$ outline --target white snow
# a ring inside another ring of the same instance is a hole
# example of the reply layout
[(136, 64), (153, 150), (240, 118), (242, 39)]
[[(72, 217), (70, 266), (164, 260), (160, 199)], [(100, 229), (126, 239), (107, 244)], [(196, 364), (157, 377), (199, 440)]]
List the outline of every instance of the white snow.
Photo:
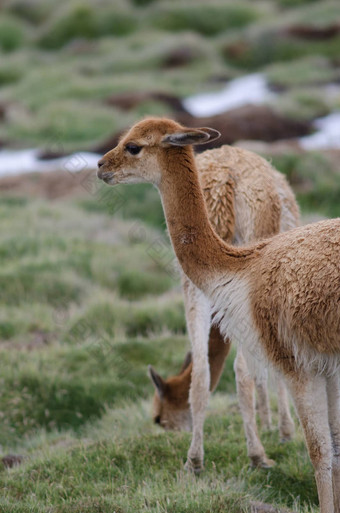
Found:
[(201, 117), (218, 114), (237, 107), (248, 104), (260, 104), (276, 96), (270, 90), (267, 81), (264, 75), (259, 73), (244, 76), (233, 80), (228, 83), (226, 87), (219, 92), (200, 94), (189, 97), (183, 101), (183, 104), (190, 114)]
[(334, 112), (322, 118), (317, 119), (314, 123), (314, 125), (317, 130), (314, 134), (300, 138), (299, 142), (302, 147), (307, 150), (322, 149), (331, 148), (336, 149), (340, 149), (340, 111), (338, 112)]
[(4, 150), (0, 151), (0, 177), (36, 172), (45, 172), (62, 170), (66, 170), (72, 173), (89, 169), (96, 169), (100, 156), (93, 153), (82, 152), (51, 160), (38, 160), (39, 150), (35, 149), (27, 149), (25, 150)]

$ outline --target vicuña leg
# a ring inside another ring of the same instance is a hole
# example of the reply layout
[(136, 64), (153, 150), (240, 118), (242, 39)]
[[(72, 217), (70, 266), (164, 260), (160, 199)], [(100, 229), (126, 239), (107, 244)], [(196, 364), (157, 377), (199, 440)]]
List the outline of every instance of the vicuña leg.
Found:
[(191, 409), (193, 426), (193, 431), (191, 444), (188, 452), (186, 466), (187, 469), (198, 473), (203, 469), (204, 451), (203, 442), (203, 430), (206, 410), (210, 394), (209, 390), (210, 386), (210, 374), (208, 358), (208, 344), (211, 319), (211, 310), (209, 302), (200, 290), (195, 287), (185, 276), (182, 279), (185, 303), (185, 307), (187, 326), (192, 347), (192, 359), (193, 365), (189, 400)]
[(256, 422), (255, 397), (255, 386), (254, 381), (249, 372), (246, 360), (240, 348), (238, 348), (237, 354), (234, 363), (234, 370), (235, 370), (238, 399), (242, 415), (247, 444), (247, 452), (253, 466), (258, 466), (266, 468), (274, 465), (274, 461), (267, 458), (265, 451), (259, 437)]
[(266, 430), (270, 430), (272, 426), (271, 412), (270, 408), (270, 404), (268, 390), (268, 379), (267, 372), (261, 376), (255, 376), (255, 384), (257, 395), (257, 408), (261, 423), (262, 428)]
[(300, 376), (300, 379), (291, 377), (287, 379), (301, 424), (303, 428), (310, 458), (314, 468), (321, 513), (335, 513), (333, 496), (332, 473), (332, 459), (333, 459), (331, 438), (328, 417), (328, 406), (326, 386), (326, 378), (322, 376)]
[(278, 376), (277, 379), (278, 408), (279, 418), (279, 433), (281, 442), (286, 442), (292, 439), (295, 431), (295, 426), (290, 412), (289, 399), (287, 390), (284, 382), (282, 378)]
[(327, 380), (328, 411), (329, 421), (332, 443), (333, 450), (332, 473), (333, 484), (334, 504), (334, 509), (335, 513), (340, 513), (340, 378), (338, 373)]

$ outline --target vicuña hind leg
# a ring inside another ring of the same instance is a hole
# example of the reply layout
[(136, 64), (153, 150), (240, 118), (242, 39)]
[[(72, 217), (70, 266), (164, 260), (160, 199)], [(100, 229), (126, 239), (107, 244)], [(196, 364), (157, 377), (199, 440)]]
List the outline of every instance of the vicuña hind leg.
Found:
[(267, 458), (265, 451), (259, 437), (256, 422), (255, 397), (255, 387), (254, 380), (249, 373), (248, 367), (244, 356), (240, 348), (238, 349), (234, 364), (238, 397), (247, 443), (247, 452), (252, 464), (252, 466), (268, 468), (274, 465), (274, 461)]
[(192, 378), (189, 398), (192, 416), (193, 428), (192, 440), (187, 457), (186, 468), (191, 471), (198, 473), (203, 469), (204, 451), (203, 444), (203, 434), (205, 415), (210, 394), (209, 390), (210, 386), (210, 374), (208, 358), (208, 346), (211, 318), (211, 311), (210, 304), (201, 291), (194, 286), (187, 278), (183, 277), (183, 286), (187, 326), (192, 347), (192, 360), (193, 364), (192, 373)]
[(308, 376), (299, 374), (300, 379), (291, 377), (287, 379), (303, 429), (311, 461), (314, 467), (321, 513), (340, 513), (334, 507), (332, 477), (332, 447), (328, 416), (328, 406), (326, 386), (326, 378), (322, 376)]
[(328, 411), (328, 412), (333, 451), (332, 472), (334, 503), (334, 509), (335, 513), (340, 513), (340, 379), (338, 374), (336, 374), (327, 380)]
[(278, 402), (279, 424), (279, 433), (281, 442), (286, 442), (292, 439), (294, 435), (295, 431), (295, 426), (290, 412), (289, 399), (287, 390), (284, 382), (281, 377), (277, 377), (277, 386)]

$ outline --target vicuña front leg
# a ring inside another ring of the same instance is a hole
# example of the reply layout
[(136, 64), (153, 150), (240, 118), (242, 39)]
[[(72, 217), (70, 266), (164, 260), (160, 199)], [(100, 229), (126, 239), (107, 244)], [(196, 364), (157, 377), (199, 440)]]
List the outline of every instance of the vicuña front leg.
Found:
[(321, 513), (339, 513), (339, 508), (335, 510), (334, 503), (332, 477), (332, 465), (333, 455), (328, 413), (328, 404), (326, 388), (326, 378), (322, 376), (306, 376), (301, 373), (299, 376), (287, 378), (289, 385), (304, 432), (310, 458), (314, 468)]
[(269, 459), (266, 455), (264, 448), (259, 437), (256, 422), (255, 395), (255, 386), (254, 381), (249, 372), (245, 357), (240, 349), (238, 349), (234, 364), (234, 369), (236, 377), (237, 393), (246, 436), (248, 455), (251, 461), (252, 466), (267, 468), (274, 465), (274, 461)]
[(340, 513), (340, 379), (338, 373), (327, 380), (328, 411), (333, 452), (332, 471), (333, 491), (334, 499), (334, 509), (335, 513)]
[(211, 319), (211, 311), (210, 304), (204, 295), (187, 278), (183, 278), (183, 288), (184, 294), (187, 325), (192, 347), (192, 377), (189, 398), (192, 416), (193, 431), (191, 444), (187, 456), (186, 469), (198, 473), (203, 469), (204, 454), (203, 439), (203, 433), (205, 416), (210, 394), (210, 374), (208, 358), (208, 344)]

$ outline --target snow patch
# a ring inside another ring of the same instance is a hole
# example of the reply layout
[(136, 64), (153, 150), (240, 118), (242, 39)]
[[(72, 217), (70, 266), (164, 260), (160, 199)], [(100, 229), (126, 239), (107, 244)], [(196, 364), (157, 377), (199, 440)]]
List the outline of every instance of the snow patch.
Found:
[(334, 112), (324, 117), (317, 119), (314, 123), (314, 125), (317, 130), (315, 133), (301, 138), (299, 140), (301, 147), (307, 150), (322, 149), (331, 148), (336, 149), (340, 149), (340, 112)]
[(190, 114), (199, 117), (214, 115), (248, 104), (261, 104), (271, 99), (276, 96), (269, 88), (267, 80), (263, 74), (258, 73), (244, 76), (233, 80), (228, 83), (226, 87), (219, 92), (200, 94), (189, 97), (182, 102), (184, 106)]
[(35, 149), (27, 149), (25, 150), (4, 150), (0, 151), (0, 177), (7, 176), (11, 176), (28, 173), (39, 172), (48, 172), (64, 170), (73, 173), (86, 170), (93, 170), (97, 168), (97, 163), (100, 157), (99, 155), (93, 153), (85, 152), (75, 153), (71, 155), (51, 160), (39, 160), (39, 150)]

